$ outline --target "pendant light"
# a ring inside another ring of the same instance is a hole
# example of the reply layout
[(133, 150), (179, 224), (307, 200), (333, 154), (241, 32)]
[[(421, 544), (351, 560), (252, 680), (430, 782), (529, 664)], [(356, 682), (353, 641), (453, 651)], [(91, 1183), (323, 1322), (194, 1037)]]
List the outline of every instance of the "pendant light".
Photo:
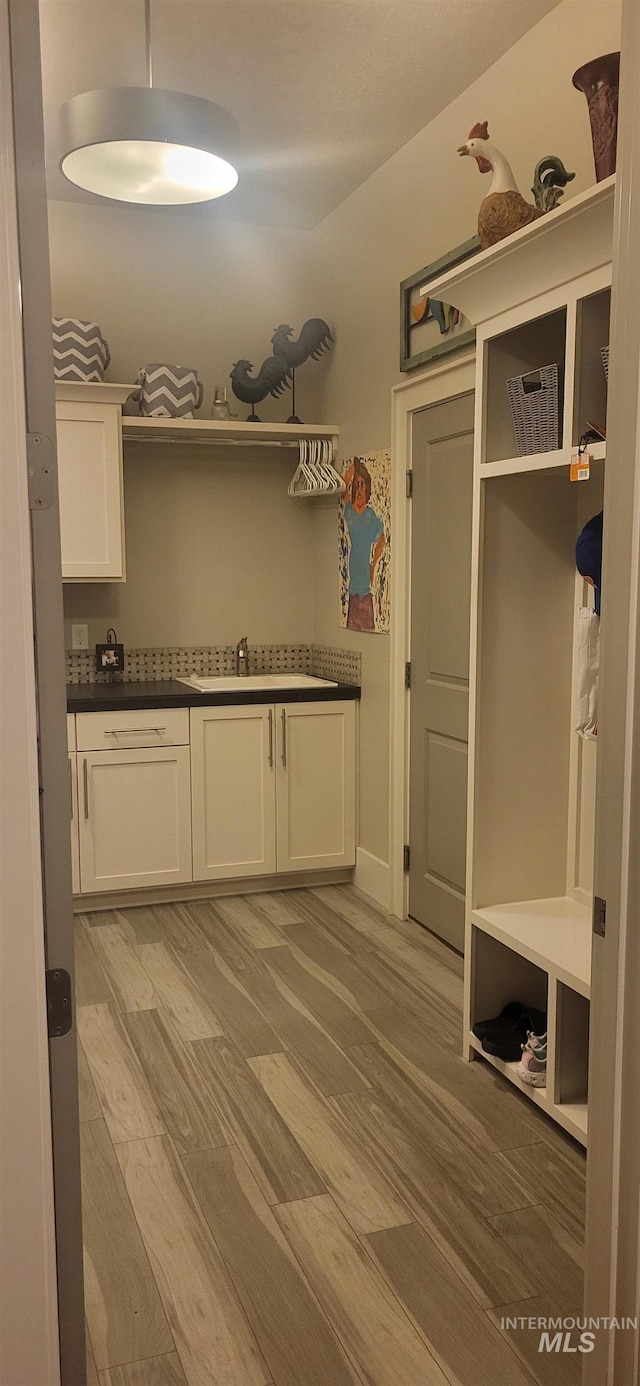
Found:
[(153, 88), (151, 48), (151, 0), (144, 0), (147, 86), (100, 89), (77, 94), (61, 108), (61, 121), (64, 153), (59, 164), (68, 181), (97, 195), (124, 202), (160, 206), (187, 204), (212, 200), (231, 192), (238, 182), (235, 160), (239, 144), (239, 127), (233, 116), (214, 103), (186, 93)]

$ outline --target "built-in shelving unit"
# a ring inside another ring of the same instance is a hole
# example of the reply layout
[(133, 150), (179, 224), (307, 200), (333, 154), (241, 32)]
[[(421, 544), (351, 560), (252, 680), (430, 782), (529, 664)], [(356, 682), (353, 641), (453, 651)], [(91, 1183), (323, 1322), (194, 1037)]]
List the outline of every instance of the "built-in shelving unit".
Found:
[[(589, 481), (570, 483), (570, 457), (588, 423), (606, 425), (607, 382), (600, 352), (609, 340), (614, 178), (438, 278), (429, 292), (459, 308), (477, 328), (470, 718), (470, 806), (467, 884), (465, 1015), (467, 1057), (481, 1057), (583, 1144), (587, 1136), (591, 914), (597, 744), (575, 733), (576, 611), (592, 600), (575, 567), (575, 539), (586, 521), (603, 507), (606, 443), (594, 444)], [(516, 1066), (486, 1055), (471, 1028), (515, 999), (547, 1012), (549, 1040), (546, 1088), (531, 1088), (519, 1079)], [(509, 379), (553, 363), (559, 367), (558, 447), (549, 451), (518, 457), (507, 386)]]

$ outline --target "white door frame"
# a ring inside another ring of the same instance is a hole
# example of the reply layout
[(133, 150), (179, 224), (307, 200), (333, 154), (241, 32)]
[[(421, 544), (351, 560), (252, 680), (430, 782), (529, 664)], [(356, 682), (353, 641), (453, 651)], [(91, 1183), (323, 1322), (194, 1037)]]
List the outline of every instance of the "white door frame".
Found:
[(0, 948), (3, 996), (0, 1008), (0, 1224), (3, 1232), (0, 1253), (0, 1381), (58, 1386), (60, 1377), (48, 1043), (45, 986), (45, 951), (40, 831), (30, 524), (27, 490), (26, 425), (19, 248), (18, 243), (8, 9), (7, 0), (0, 0), (0, 355), (3, 363), (0, 379), (0, 647), (3, 651), (0, 711), (0, 755), (4, 796), (0, 805)]
[[(589, 1104), (598, 1107), (598, 1121), (590, 1132), (587, 1196), (585, 1314), (615, 1318), (640, 1317), (640, 1205), (638, 1179), (640, 1160), (640, 1095), (637, 1072), (640, 1025), (640, 551), (640, 280), (637, 249), (640, 232), (640, 11), (636, 0), (624, 0), (616, 205), (614, 232), (610, 394), (605, 487), (601, 714), (597, 773), (595, 892), (607, 902), (606, 935), (593, 937), (592, 1036), (589, 1081)], [(628, 1330), (597, 1334), (596, 1350), (583, 1361), (583, 1386), (625, 1386), (639, 1380), (640, 1332)], [(613, 529), (616, 544), (607, 543)]]
[(411, 559), (411, 508), (407, 495), (406, 474), (412, 470), (413, 415), (421, 410), (473, 391), (475, 387), (475, 351), (467, 350), (427, 372), (422, 372), (392, 389), (392, 501), (394, 554), (391, 599), (390, 735), (389, 794), (389, 827), (391, 890), (390, 910), (395, 916), (405, 919), (408, 911), (408, 876), (404, 873), (403, 854), (408, 837), (409, 807), (409, 719), (410, 697), (405, 685), (405, 664), (410, 659)]

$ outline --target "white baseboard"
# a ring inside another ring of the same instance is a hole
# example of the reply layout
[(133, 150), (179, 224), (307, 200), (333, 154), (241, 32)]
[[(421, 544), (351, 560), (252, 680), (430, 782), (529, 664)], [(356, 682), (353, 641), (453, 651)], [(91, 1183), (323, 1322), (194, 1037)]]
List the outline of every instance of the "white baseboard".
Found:
[(355, 886), (372, 899), (384, 909), (390, 912), (391, 904), (391, 875), (389, 864), (385, 862), (361, 848), (356, 848), (356, 863), (354, 881)]

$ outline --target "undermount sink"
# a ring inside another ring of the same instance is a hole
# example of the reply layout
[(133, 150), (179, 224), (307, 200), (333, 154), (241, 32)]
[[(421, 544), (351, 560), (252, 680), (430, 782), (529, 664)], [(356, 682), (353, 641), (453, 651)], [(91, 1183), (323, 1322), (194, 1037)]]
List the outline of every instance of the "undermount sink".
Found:
[(202, 692), (234, 692), (238, 690), (278, 690), (319, 687), (317, 688), (336, 687), (336, 682), (308, 675), (289, 673), (238, 676), (203, 676), (195, 674), (188, 678), (183, 678), (179, 681)]

